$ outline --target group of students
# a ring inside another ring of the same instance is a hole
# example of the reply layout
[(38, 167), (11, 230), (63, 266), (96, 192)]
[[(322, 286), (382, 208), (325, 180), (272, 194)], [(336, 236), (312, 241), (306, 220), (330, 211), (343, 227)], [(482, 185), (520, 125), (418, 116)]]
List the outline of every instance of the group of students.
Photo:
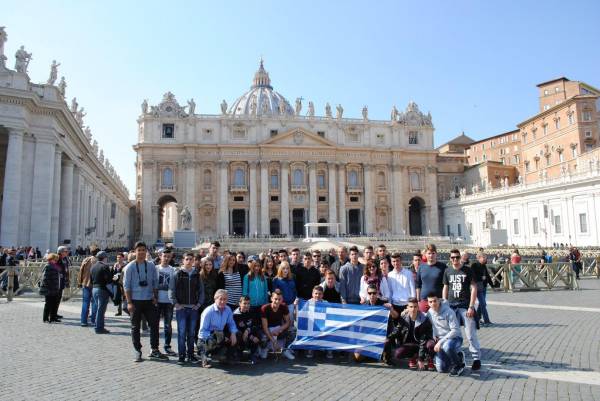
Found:
[[(230, 361), (245, 359), (252, 363), (268, 357), (269, 352), (279, 353), (290, 360), (296, 357), (288, 347), (294, 336), (294, 319), (298, 299), (320, 302), (379, 305), (389, 309), (389, 325), (383, 360), (394, 366), (407, 358), (409, 368), (437, 370), (459, 376), (465, 368), (465, 356), (461, 350), (463, 341), (460, 326), (464, 326), (472, 359), (472, 371), (481, 369), (480, 347), (477, 335), (480, 316), (490, 324), (485, 303), (485, 289), (489, 281), (483, 252), (477, 255), (477, 261), (471, 264), (455, 249), (450, 252), (450, 266), (438, 261), (435, 244), (427, 245), (423, 253), (414, 253), (410, 266), (403, 267), (400, 253), (389, 254), (382, 244), (375, 255), (373, 247), (365, 247), (362, 257), (357, 247), (340, 247), (336, 253), (323, 256), (318, 250), (301, 254), (300, 249), (282, 250), (246, 259), (243, 253), (219, 252), (220, 243), (212, 242), (206, 255), (184, 254), (180, 266), (175, 267), (172, 250), (161, 250), (156, 265), (143, 242), (136, 243), (126, 267), (123, 254), (114, 266), (109, 267), (102, 252), (95, 255), (90, 269), (89, 282), (85, 280), (88, 263), (83, 262), (80, 274), (84, 288), (92, 288), (92, 319), (98, 334), (108, 333), (103, 324), (107, 300), (118, 291), (122, 292), (124, 309), (130, 315), (132, 339), (136, 362), (142, 360), (140, 333), (142, 321), (146, 321), (150, 331), (151, 359), (165, 359), (176, 355), (180, 364), (190, 363), (210, 367), (213, 360)], [(172, 350), (171, 343), (173, 314), (177, 322), (177, 354)], [(87, 324), (89, 305), (84, 291), (82, 310), (82, 325)], [(164, 328), (164, 353), (159, 350), (159, 322), (162, 317)], [(365, 358), (359, 352), (348, 354), (351, 360), (359, 361)], [(325, 358), (335, 358), (333, 350), (324, 350)], [(306, 349), (304, 357), (313, 358), (314, 352)], [(479, 313), (474, 309), (479, 299)]]

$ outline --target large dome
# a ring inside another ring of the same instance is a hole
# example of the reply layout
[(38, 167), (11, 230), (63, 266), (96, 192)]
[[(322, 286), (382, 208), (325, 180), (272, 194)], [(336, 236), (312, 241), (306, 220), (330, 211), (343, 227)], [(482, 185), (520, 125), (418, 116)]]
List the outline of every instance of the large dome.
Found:
[(248, 116), (265, 116), (294, 115), (294, 111), (289, 102), (279, 93), (273, 90), (270, 81), (269, 75), (265, 70), (261, 59), (259, 68), (254, 77), (251, 89), (236, 100), (229, 109), (228, 113), (233, 115)]

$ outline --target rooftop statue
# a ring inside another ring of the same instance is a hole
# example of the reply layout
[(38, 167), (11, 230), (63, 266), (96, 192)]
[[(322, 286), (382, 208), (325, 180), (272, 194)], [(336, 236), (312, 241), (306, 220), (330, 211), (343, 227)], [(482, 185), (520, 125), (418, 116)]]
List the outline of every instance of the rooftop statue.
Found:
[(145, 98), (141, 105), (141, 110), (143, 115), (147, 114), (148, 110), (148, 102)]
[(7, 58), (4, 54), (4, 44), (7, 40), (7, 34), (3, 25), (1, 28), (0, 26), (0, 68), (6, 68), (6, 66), (5, 62)]
[(227, 106), (228, 106), (226, 101), (223, 98), (223, 102), (222, 100), (220, 107), (221, 107), (221, 113), (225, 115), (226, 113), (227, 115)]
[(195, 110), (196, 104), (193, 98), (189, 100), (188, 101), (188, 112), (190, 116), (193, 116), (195, 114)]
[(25, 51), (24, 46), (21, 46), (17, 51), (15, 54), (16, 61), (15, 62), (15, 70), (18, 72), (23, 73), (27, 73), (28, 64), (32, 58), (32, 54)]
[(310, 117), (314, 117), (315, 113), (314, 105), (312, 101), (309, 101), (308, 106), (308, 110), (307, 115)]
[(72, 113), (76, 113), (78, 110), (78, 103), (76, 97), (74, 97), (71, 102), (71, 109), (70, 109)]
[(342, 108), (341, 104), (338, 104), (338, 106), (336, 108), (337, 113), (336, 116), (337, 119), (342, 119), (343, 115), (343, 110), (344, 112), (343, 106)]
[(368, 120), (368, 107), (365, 105), (362, 110), (362, 115), (364, 121)]
[(64, 76), (62, 76), (60, 81), (58, 85), (59, 92), (63, 98), (65, 97), (67, 84), (66, 83)]
[(395, 105), (394, 105), (391, 112), (391, 120), (393, 121), (397, 121), (398, 119), (398, 113), (399, 113)]
[(329, 118), (333, 117), (332, 116), (332, 111), (331, 107), (329, 103), (326, 103), (325, 110), (325, 116)]
[(297, 116), (299, 116), (302, 108), (302, 98), (300, 97), (296, 99), (295, 104), (295, 112)]
[(56, 62), (56, 60), (53, 60), (51, 66), (50, 74), (47, 84), (52, 85), (56, 82), (57, 78), (57, 67), (61, 65), (61, 64)]

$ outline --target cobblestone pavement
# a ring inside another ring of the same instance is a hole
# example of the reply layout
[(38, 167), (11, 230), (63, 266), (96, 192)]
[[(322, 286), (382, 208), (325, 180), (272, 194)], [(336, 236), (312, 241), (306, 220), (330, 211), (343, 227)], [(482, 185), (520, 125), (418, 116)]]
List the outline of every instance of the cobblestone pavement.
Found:
[[(78, 321), (79, 301), (61, 304), (61, 314), (65, 316), (62, 324), (42, 324), (42, 303), (37, 299), (18, 299), (8, 305), (5, 300), (0, 300), (0, 400), (93, 400), (106, 399), (149, 400), (212, 399), (361, 400), (367, 399), (488, 400), (600, 400), (600, 281), (592, 279), (581, 280), (583, 290), (517, 293), (512, 294), (496, 293), (489, 294), (491, 318), (496, 325), (479, 330), (483, 353), (483, 370), (474, 374), (467, 368), (463, 377), (455, 378), (433, 372), (414, 372), (404, 368), (390, 368), (379, 363), (349, 364), (344, 357), (332, 363), (323, 360), (269, 361), (256, 366), (243, 365), (208, 369), (176, 365), (174, 357), (168, 362), (145, 361), (139, 364), (132, 362), (131, 343), (127, 318), (114, 317), (114, 308), (109, 306), (107, 326), (113, 334), (103, 336), (95, 335), (93, 329), (80, 327)], [(144, 353), (148, 352), (149, 338), (143, 337)], [(581, 307), (584, 311), (560, 307)], [(538, 305), (532, 309), (528, 304)]]

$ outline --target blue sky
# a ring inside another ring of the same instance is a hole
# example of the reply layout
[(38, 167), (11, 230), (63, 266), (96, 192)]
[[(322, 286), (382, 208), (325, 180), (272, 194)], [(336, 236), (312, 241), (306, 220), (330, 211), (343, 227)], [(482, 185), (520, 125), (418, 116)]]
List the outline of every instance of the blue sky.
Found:
[(594, 1), (445, 1), (268, 1), (256, 2), (231, 0), (226, 2), (176, 1), (19, 1), (11, 10), (2, 7), (0, 26), (7, 26), (8, 40), (5, 46), (11, 68), (14, 64), (14, 53), (22, 43), (34, 55), (29, 70), (33, 82), (46, 82), (52, 59), (60, 61), (59, 76), (66, 76), (68, 100), (75, 96), (88, 113), (85, 121), (130, 190), (135, 186), (134, 152), (140, 103), (147, 97), (151, 105), (159, 102), (164, 92), (171, 90), (182, 104), (193, 96), (197, 113), (218, 113), (222, 98), (230, 104), (249, 87), (261, 54), (275, 89), (292, 101), (300, 96), (313, 101), (318, 114), (322, 114), (325, 103), (342, 104), (348, 117), (359, 117), (363, 105), (368, 105), (371, 119), (388, 119), (393, 104), (402, 110), (414, 99), (424, 112), (432, 112), (436, 146), (463, 132), (478, 139), (513, 129), (517, 123), (538, 112), (536, 84), (562, 75), (600, 87), (600, 54), (598, 50), (600, 2)]

